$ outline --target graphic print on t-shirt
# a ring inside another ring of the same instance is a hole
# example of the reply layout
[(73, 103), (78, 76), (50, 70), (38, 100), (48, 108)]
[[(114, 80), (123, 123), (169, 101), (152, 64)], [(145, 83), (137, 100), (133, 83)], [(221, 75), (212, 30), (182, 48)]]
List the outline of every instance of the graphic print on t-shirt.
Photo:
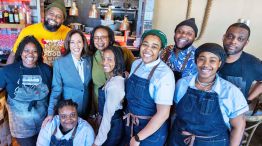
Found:
[(44, 47), (44, 51), (43, 49), (44, 54), (43, 58), (44, 62), (45, 63), (51, 66), (52, 66), (53, 61), (58, 57), (61, 56), (61, 52), (63, 48), (64, 42), (63, 40), (46, 40), (42, 39), (41, 41)]
[[(42, 77), (39, 75), (22, 75), (22, 87), (25, 88), (29, 88), (33, 89), (35, 88), (42, 83)], [(18, 93), (18, 89), (21, 87), (19, 85), (18, 88), (17, 86), (14, 93), (16, 95)], [(20, 81), (20, 78), (17, 83), (18, 83), (18, 86)]]
[(226, 80), (227, 80), (238, 87), (244, 95), (245, 92), (246, 86), (246, 81), (241, 77), (230, 76), (226, 76)]

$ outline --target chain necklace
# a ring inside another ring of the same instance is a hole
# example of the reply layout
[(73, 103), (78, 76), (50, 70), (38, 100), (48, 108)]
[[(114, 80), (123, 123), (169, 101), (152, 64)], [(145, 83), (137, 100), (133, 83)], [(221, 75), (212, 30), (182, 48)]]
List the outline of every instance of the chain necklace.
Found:
[(204, 83), (199, 81), (199, 80), (197, 76), (196, 80), (198, 84), (202, 87), (207, 87), (214, 84), (215, 80), (209, 83)]
[(215, 80), (209, 83), (204, 83), (199, 81), (198, 76), (196, 79), (196, 84), (197, 82), (196, 86), (197, 88), (204, 91), (208, 91), (211, 90), (212, 85), (214, 84)]

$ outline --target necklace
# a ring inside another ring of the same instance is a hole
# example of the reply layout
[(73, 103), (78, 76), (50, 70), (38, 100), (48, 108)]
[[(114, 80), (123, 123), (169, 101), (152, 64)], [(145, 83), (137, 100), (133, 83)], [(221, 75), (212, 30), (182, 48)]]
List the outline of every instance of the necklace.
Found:
[(215, 80), (209, 83), (204, 83), (199, 81), (199, 80), (197, 76), (196, 80), (198, 84), (202, 87), (207, 87), (214, 84)]

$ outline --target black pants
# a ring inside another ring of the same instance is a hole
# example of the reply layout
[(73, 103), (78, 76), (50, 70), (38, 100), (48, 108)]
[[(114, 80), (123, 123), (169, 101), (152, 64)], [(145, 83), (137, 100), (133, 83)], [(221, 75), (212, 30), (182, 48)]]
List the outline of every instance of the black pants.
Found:
[(38, 135), (34, 135), (34, 136), (26, 138), (15, 138), (20, 146), (36, 146), (37, 139)]

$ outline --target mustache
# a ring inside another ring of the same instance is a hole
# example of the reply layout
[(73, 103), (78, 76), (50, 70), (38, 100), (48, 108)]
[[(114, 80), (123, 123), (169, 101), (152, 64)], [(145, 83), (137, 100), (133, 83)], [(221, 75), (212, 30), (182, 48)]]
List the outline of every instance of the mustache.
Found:
[(51, 19), (45, 19), (44, 24), (45, 28), (50, 31), (53, 32), (58, 30), (62, 24), (58, 24), (54, 19), (53, 21), (57, 24), (55, 25), (50, 25), (48, 21), (53, 20)]

